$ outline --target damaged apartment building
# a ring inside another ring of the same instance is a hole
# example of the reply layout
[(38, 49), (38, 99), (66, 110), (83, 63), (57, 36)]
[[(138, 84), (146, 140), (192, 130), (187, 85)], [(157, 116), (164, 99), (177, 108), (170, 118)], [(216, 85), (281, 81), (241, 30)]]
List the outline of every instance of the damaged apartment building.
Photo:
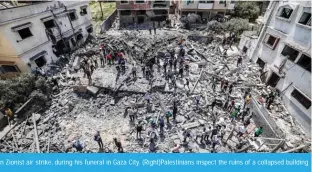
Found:
[(170, 5), (170, 1), (166, 0), (139, 0), (129, 1), (125, 0), (127, 1), (116, 1), (116, 6), (117, 8), (120, 25), (123, 26), (129, 25), (134, 23), (139, 24), (151, 22), (156, 21), (164, 21), (168, 18)]
[(182, 17), (186, 16), (191, 13), (194, 13), (199, 15), (203, 20), (204, 21), (208, 21), (218, 15), (220, 16), (224, 16), (226, 14), (227, 10), (233, 10), (235, 5), (235, 1), (231, 0), (222, 0), (208, 1), (184, 0), (178, 0), (172, 2), (176, 5), (174, 5), (176, 8), (175, 13)]
[(50, 63), (56, 61), (60, 55), (75, 49), (86, 40), (88, 36), (93, 30), (91, 22), (91, 17), (90, 10), (88, 7), (88, 1), (57, 1), (35, 2), (28, 1), (27, 3), (19, 4), (15, 2), (8, 3), (2, 6), (0, 10), (1, 15), (0, 20), (0, 74), (4, 75), (4, 74), (20, 72), (28, 72), (36, 67), (47, 68)]
[(255, 33), (247, 36), (242, 36), (239, 48), (246, 53), (249, 58), (260, 65), (263, 69), (262, 80), (269, 85), (276, 88), (279, 92), (289, 113), (293, 115), (303, 127), (307, 133), (311, 134), (311, 1), (271, 1), (264, 16), (265, 22), (259, 35)]

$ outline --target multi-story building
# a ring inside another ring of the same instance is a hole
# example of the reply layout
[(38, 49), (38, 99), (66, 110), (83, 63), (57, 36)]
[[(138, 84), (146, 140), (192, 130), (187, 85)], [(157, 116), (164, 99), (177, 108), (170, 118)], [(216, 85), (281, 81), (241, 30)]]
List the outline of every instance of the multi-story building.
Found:
[(90, 11), (88, 7), (88, 1), (47, 1), (49, 2), (33, 3), (29, 3), (22, 6), (13, 6), (6, 8), (0, 9), (1, 16), (0, 19), (0, 74), (15, 72), (28, 72), (31, 68), (40, 67), (44, 68), (53, 61), (57, 60), (59, 55), (77, 47), (86, 40), (87, 36), (92, 32), (91, 18)]
[(256, 44), (253, 48), (255, 50), (250, 55), (251, 60), (257, 63), (264, 68), (264, 72), (262, 76), (263, 81), (279, 90), (286, 107), (291, 114), (301, 123), (306, 132), (311, 133), (311, 1), (271, 1), (267, 9), (265, 16), (265, 22)]
[(121, 25), (128, 24), (133, 24), (135, 23), (140, 24), (145, 22), (154, 21), (162, 21), (166, 20), (167, 17), (168, 19), (170, 5), (170, 1), (166, 0), (132, 0), (134, 1), (127, 0), (123, 1), (119, 0), (117, 2), (116, 0), (116, 5), (118, 13), (119, 20)]
[(178, 13), (181, 17), (185, 16), (190, 13), (194, 13), (200, 15), (202, 19), (208, 21), (212, 18), (216, 16), (217, 14), (222, 15), (224, 16), (227, 10), (231, 10), (234, 9), (235, 3), (235, 1), (229, 0), (217, 0), (209, 1), (189, 0), (176, 0), (173, 2), (177, 5), (176, 13)]

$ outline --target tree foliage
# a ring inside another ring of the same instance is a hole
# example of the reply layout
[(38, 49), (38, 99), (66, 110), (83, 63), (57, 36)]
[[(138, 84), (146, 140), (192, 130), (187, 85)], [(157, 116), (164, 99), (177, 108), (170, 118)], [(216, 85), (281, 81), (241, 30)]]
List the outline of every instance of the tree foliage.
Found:
[(258, 17), (260, 13), (260, 9), (258, 4), (257, 2), (247, 1), (240, 1), (235, 5), (232, 16), (237, 17), (238, 17), (246, 19), (249, 19), (250, 22), (254, 22)]
[(224, 28), (224, 24), (221, 23), (215, 20), (211, 20), (213, 21), (209, 21), (207, 24), (207, 30), (212, 32), (216, 34), (217, 34), (221, 33)]
[(40, 92), (46, 92), (48, 85), (46, 82), (43, 82), (44, 78), (38, 77), (40, 78), (36, 78), (35, 76), (27, 74), (22, 74), (18, 76), (13, 78), (2, 80), (0, 80), (0, 108), (8, 107), (13, 109), (14, 111), (18, 108), (29, 99), (29, 97), (34, 90), (40, 90)]
[(236, 35), (241, 34), (244, 30), (248, 30), (249, 26), (249, 23), (247, 19), (237, 18), (233, 18), (228, 21), (224, 23), (224, 29), (230, 32), (230, 35), (234, 34)]

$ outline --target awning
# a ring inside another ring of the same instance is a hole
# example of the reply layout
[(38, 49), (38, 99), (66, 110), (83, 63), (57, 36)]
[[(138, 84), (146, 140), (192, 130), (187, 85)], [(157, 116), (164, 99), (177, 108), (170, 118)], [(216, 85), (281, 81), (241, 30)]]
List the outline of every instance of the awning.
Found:
[(16, 31), (31, 27), (32, 25), (32, 23), (31, 22), (27, 22), (27, 23), (16, 26), (11, 28), (12, 30), (16, 32)]
[(47, 17), (41, 18), (41, 21), (44, 22), (54, 19), (54, 17), (53, 16), (49, 16)]
[(30, 61), (33, 61), (46, 54), (47, 54), (47, 51), (43, 51), (30, 58)]

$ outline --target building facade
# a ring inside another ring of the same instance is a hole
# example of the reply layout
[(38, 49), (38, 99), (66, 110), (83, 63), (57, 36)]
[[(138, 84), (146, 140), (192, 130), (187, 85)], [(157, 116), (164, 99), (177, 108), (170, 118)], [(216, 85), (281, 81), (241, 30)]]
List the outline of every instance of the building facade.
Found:
[(262, 67), (264, 72), (261, 79), (269, 85), (278, 89), (288, 111), (292, 114), (308, 133), (311, 133), (311, 1), (271, 1), (267, 9), (265, 16), (265, 23), (260, 34), (253, 52), (250, 55), (251, 60), (258, 63)]
[(170, 5), (170, 1), (166, 0), (137, 0), (129, 1), (131, 0), (122, 1), (118, 0), (117, 2), (116, 0), (116, 6), (118, 14), (120, 25), (137, 24), (141, 24), (145, 22), (160, 21), (165, 21), (167, 17), (168, 19)]
[(93, 29), (91, 23), (91, 13), (87, 1), (51, 1), (33, 4), (32, 3), (21, 6), (17, 6), (8, 8), (0, 9), (1, 16), (0, 19), (0, 74), (19, 72), (28, 72), (37, 67), (46, 68), (49, 63), (57, 60), (59, 55), (74, 49), (84, 42)]
[(227, 10), (231, 10), (234, 9), (235, 3), (235, 1), (227, 0), (221, 0), (207, 1), (187, 0), (180, 0), (178, 1), (174, 1), (177, 7), (176, 11), (179, 15), (179, 16), (183, 17), (190, 13), (194, 13), (200, 15), (201, 17), (204, 21), (208, 21), (218, 15), (224, 16), (226, 14)]

